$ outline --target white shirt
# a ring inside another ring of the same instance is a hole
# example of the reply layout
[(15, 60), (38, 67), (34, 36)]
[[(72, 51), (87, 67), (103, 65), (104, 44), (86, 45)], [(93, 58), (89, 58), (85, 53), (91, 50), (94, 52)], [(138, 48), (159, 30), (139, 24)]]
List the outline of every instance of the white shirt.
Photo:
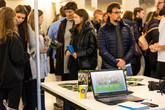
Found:
[[(159, 25), (159, 45), (165, 45), (165, 18), (162, 18)], [(165, 51), (158, 51), (158, 61), (161, 62), (165, 62)]]

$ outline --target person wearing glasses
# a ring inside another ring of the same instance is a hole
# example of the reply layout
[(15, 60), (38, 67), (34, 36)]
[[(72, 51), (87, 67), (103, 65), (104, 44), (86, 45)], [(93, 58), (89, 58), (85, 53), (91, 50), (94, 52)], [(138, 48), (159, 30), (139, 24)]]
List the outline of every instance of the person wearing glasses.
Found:
[(107, 21), (105, 25), (101, 27), (98, 33), (98, 43), (99, 53), (102, 58), (102, 69), (113, 69), (122, 68), (122, 69), (126, 68), (126, 64), (135, 62), (134, 54), (135, 48), (135, 40), (132, 33), (131, 32), (130, 27), (126, 24), (125, 24), (121, 18), (122, 11), (121, 10), (120, 4), (116, 2), (112, 2), (112, 3), (108, 5), (107, 10), (108, 16)]

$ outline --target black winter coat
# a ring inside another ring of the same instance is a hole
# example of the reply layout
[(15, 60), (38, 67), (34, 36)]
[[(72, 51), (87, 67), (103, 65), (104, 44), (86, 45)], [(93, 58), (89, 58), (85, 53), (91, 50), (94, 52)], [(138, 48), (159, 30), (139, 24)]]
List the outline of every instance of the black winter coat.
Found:
[[(149, 65), (151, 70), (152, 70), (156, 71), (157, 59), (157, 52), (153, 53), (149, 50), (151, 49), (147, 49), (146, 53), (146, 57), (148, 60), (148, 62), (147, 62)], [(149, 45), (150, 44), (151, 45), (158, 42), (159, 37), (159, 33), (158, 29), (156, 29), (150, 32), (146, 35), (146, 39)], [(160, 21), (156, 19), (153, 19), (150, 23), (148, 27), (148, 30), (155, 27), (158, 27)]]
[[(62, 46), (56, 50), (56, 56), (55, 54), (56, 62), (56, 70), (55, 68), (56, 75), (63, 75), (64, 73), (64, 54), (65, 56), (64, 49), (64, 45)], [(57, 36), (57, 40), (63, 44), (64, 44), (64, 37), (65, 31), (67, 20), (68, 19), (63, 19), (65, 20), (61, 21), (61, 24), (60, 24)]]
[(140, 37), (142, 34), (143, 30), (142, 23), (142, 19), (140, 18), (134, 17), (134, 20), (137, 25)]
[(23, 81), (24, 74), (23, 70), (24, 58), (24, 53), (23, 46), (21, 42), (21, 38), (15, 33), (14, 32), (14, 37), (7, 37), (7, 40), (5, 44), (0, 44), (0, 75), (0, 88), (11, 88), (21, 86)]
[[(110, 18), (108, 18), (106, 24), (100, 28), (98, 35), (98, 43), (99, 53), (102, 58), (102, 66), (107, 69), (116, 68), (117, 68), (117, 65), (118, 61), (116, 59), (118, 58), (117, 47), (118, 49), (117, 40), (116, 26), (111, 23), (110, 22)], [(126, 24), (121, 20), (119, 24), (120, 25), (121, 35), (123, 39), (123, 50), (124, 54), (122, 58), (122, 59), (126, 61), (126, 63), (130, 63), (134, 64), (135, 62), (134, 56), (135, 48), (135, 40), (130, 30), (130, 28), (128, 24)]]
[[(82, 70), (87, 70), (91, 69), (94, 70), (96, 68), (97, 64), (97, 48), (96, 33), (94, 28), (91, 22), (89, 21), (87, 21), (82, 27), (82, 31), (80, 35), (79, 36), (77, 45), (76, 50), (79, 67)], [(72, 28), (73, 29), (70, 29), (71, 34), (72, 36), (71, 45), (73, 44), (75, 37), (78, 37), (76, 36), (75, 35), (77, 30)], [(71, 63), (71, 62), (72, 61), (68, 62)]]
[(130, 28), (134, 27), (132, 28), (134, 29), (130, 30), (134, 32), (134, 37), (137, 43), (139, 38), (139, 33), (138, 28), (136, 23), (132, 21), (127, 19), (123, 19), (124, 22), (130, 26)]

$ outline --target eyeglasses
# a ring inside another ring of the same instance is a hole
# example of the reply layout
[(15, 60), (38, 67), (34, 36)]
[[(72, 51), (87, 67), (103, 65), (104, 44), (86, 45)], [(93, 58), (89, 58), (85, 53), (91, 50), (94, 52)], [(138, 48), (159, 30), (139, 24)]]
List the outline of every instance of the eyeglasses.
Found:
[(117, 12), (113, 12), (111, 13), (119, 14), (123, 14), (123, 11), (115, 11)]
[(69, 11), (65, 10), (65, 13), (71, 13), (75, 11)]
[(165, 2), (158, 2), (157, 5), (160, 5), (161, 3), (165, 3)]

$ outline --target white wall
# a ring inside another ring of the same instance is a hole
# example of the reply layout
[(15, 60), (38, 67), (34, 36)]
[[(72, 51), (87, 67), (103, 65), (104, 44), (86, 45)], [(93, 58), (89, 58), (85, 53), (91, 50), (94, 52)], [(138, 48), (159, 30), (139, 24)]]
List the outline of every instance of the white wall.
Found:
[[(52, 3), (51, 0), (38, 0), (38, 8), (44, 12), (44, 21), (42, 27), (45, 32), (47, 31), (47, 29), (51, 23), (54, 18), (54, 8)], [(34, 0), (6, 0), (6, 6), (9, 7), (13, 8), (13, 9), (18, 5), (29, 5), (33, 8), (31, 9), (34, 9)]]
[[(54, 18), (54, 7), (52, 2), (58, 2), (60, 1), (60, 3), (57, 3), (56, 10), (58, 14), (59, 12), (59, 8), (60, 8), (62, 4), (61, 2), (65, 2), (65, 3), (71, 0), (39, 0), (38, 1), (38, 8), (44, 12), (44, 22), (42, 26), (43, 29), (46, 33), (47, 29), (51, 23)], [(22, 5), (30, 5), (32, 8), (33, 10), (34, 6), (34, 0), (6, 0), (7, 6), (12, 8), (14, 9), (17, 5), (21, 4)], [(127, 10), (132, 10), (133, 12), (134, 7), (140, 6), (139, 5), (139, 0), (122, 0), (122, 5), (123, 3), (122, 7), (124, 11)], [(85, 8), (85, 0), (73, 0), (71, 1), (75, 1), (78, 5), (78, 8)], [(144, 6), (145, 8), (145, 14), (151, 10), (152, 12), (154, 9), (154, 7), (148, 7)], [(154, 1), (156, 1), (155, 4), (157, 3), (157, 0)], [(89, 10), (88, 10), (89, 12), (91, 11)]]

